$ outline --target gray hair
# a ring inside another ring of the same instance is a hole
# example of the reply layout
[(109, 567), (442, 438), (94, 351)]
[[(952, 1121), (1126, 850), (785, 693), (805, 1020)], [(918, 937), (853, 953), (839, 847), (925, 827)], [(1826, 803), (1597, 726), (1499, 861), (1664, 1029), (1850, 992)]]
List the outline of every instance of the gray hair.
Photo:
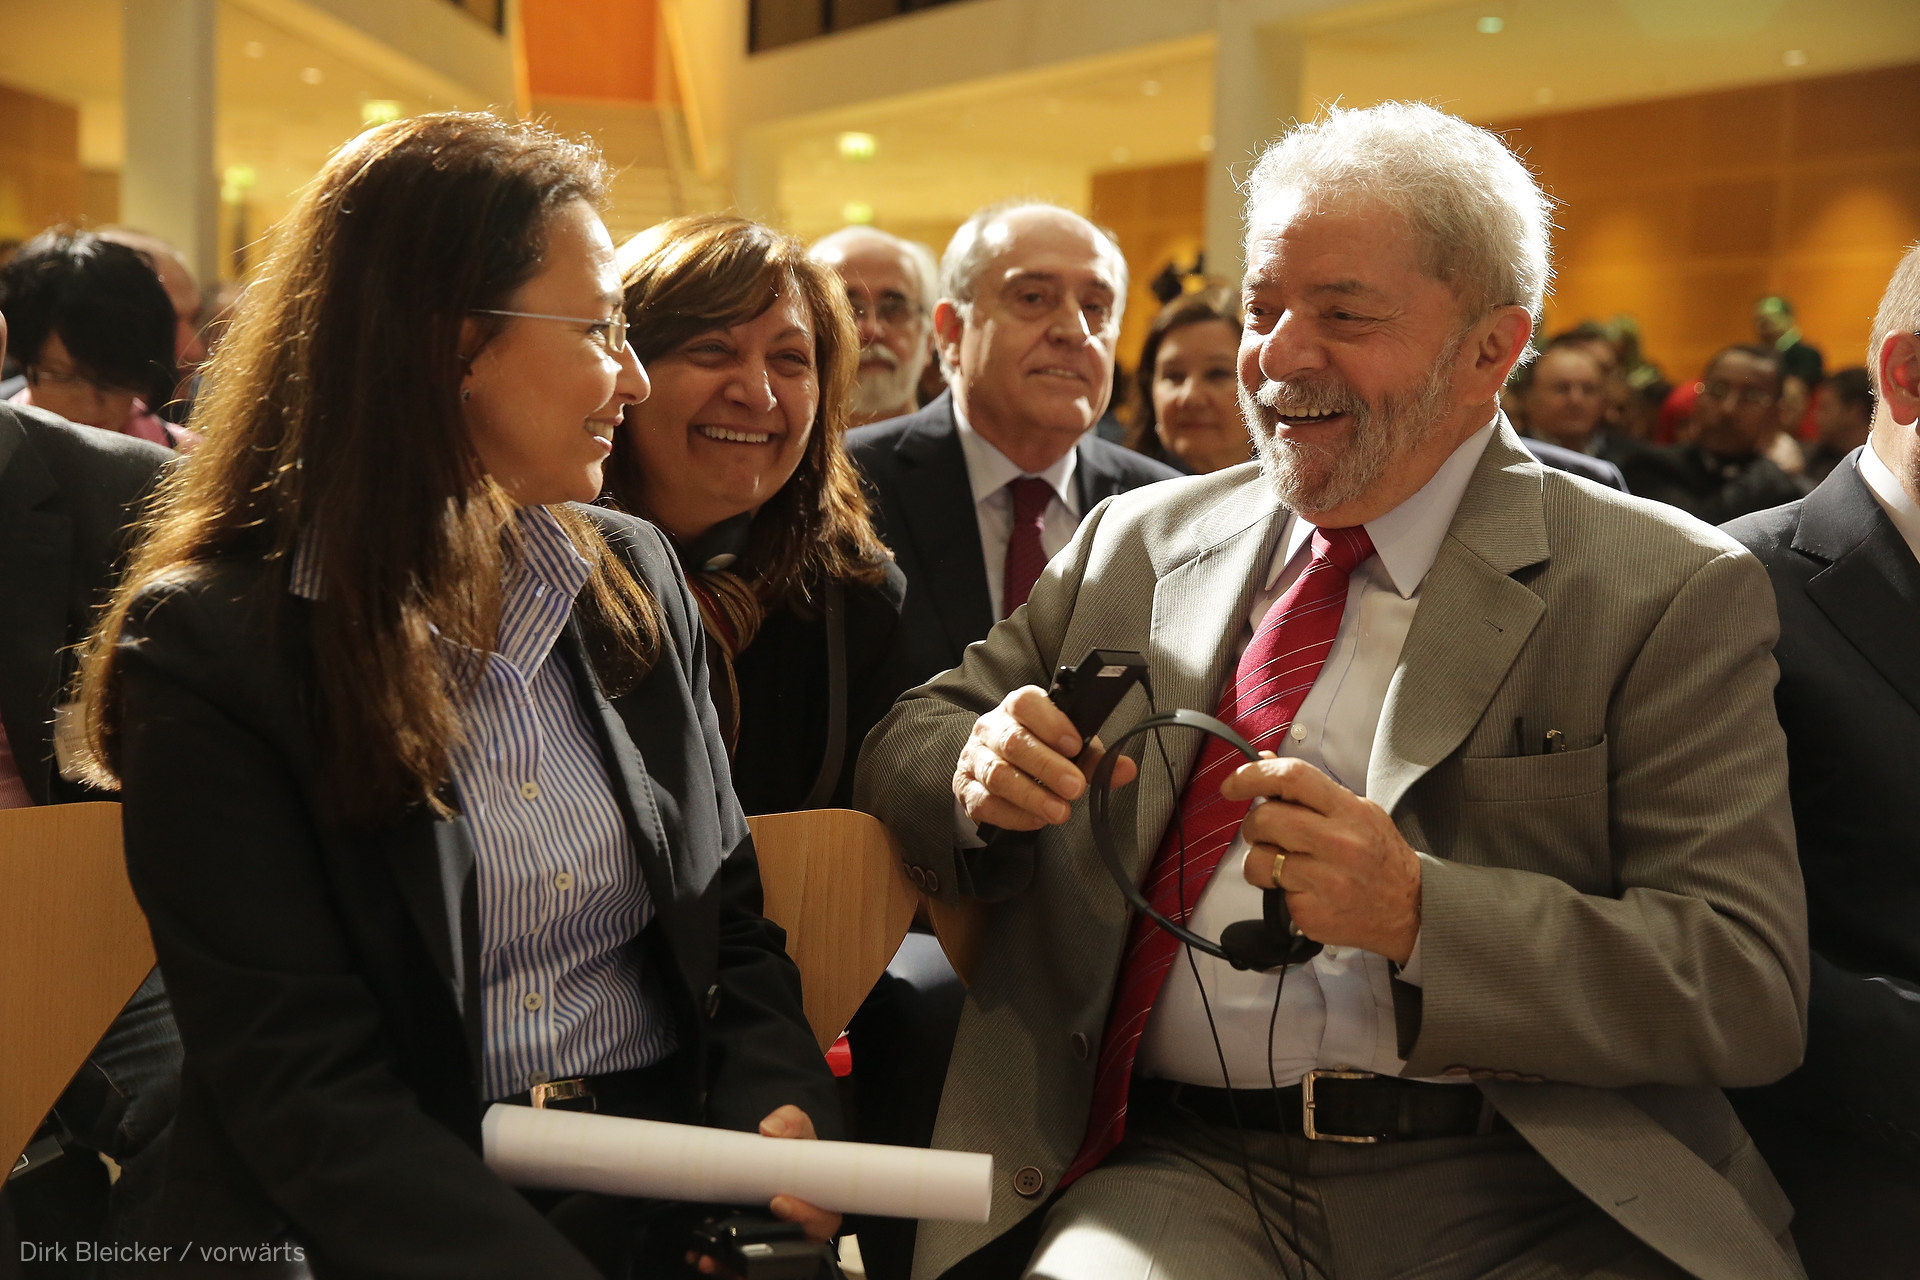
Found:
[(1880, 378), (1880, 353), (1887, 339), (1897, 333), (1920, 333), (1920, 242), (1908, 248), (1896, 268), (1880, 301), (1874, 321), (1866, 362), (1872, 389), (1876, 399), (1881, 395)]
[(1354, 196), (1379, 202), (1404, 217), (1417, 238), (1424, 269), (1454, 290), (1471, 321), (1502, 305), (1524, 305), (1538, 325), (1551, 272), (1549, 256), (1551, 202), (1522, 163), (1497, 135), (1420, 102), (1388, 102), (1364, 109), (1329, 108), (1317, 121), (1296, 128), (1263, 152), (1246, 184), (1249, 233), (1260, 206), (1282, 193), (1294, 190), (1308, 197)]
[(899, 250), (912, 263), (912, 273), (918, 281), (918, 292), (915, 300), (920, 304), (923, 316), (929, 319), (938, 300), (939, 268), (931, 250), (919, 242), (905, 239), (866, 225), (849, 225), (824, 236), (811, 246), (808, 255), (822, 262), (835, 250), (843, 250), (861, 238), (877, 239)]
[(1068, 209), (1042, 201), (1023, 199), (998, 203), (978, 210), (963, 223), (950, 240), (941, 259), (941, 289), (943, 299), (952, 303), (965, 319), (970, 319), (980, 277), (997, 250), (985, 233), (993, 225), (1013, 213), (1028, 209), (1048, 209), (1069, 215), (1092, 229), (1109, 259), (1115, 276), (1115, 323), (1124, 311), (1129, 281), (1129, 268), (1113, 232)]

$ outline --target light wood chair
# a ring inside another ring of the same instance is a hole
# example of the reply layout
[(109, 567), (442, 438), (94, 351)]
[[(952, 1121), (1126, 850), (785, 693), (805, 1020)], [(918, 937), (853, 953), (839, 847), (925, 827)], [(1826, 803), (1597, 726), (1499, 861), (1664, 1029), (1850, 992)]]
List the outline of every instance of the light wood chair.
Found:
[(128, 883), (123, 859), (119, 803), (98, 802), (0, 810), (0, 976), (0, 1136), (1, 1168), (11, 1169), (39, 1124), (86, 1057), (155, 964), (147, 924)]
[(749, 817), (758, 856), (766, 916), (787, 930), (787, 949), (801, 972), (805, 1013), (823, 1051), (834, 1043), (893, 957), (912, 922), (919, 893), (906, 878), (896, 840), (878, 819), (858, 811), (826, 809)]

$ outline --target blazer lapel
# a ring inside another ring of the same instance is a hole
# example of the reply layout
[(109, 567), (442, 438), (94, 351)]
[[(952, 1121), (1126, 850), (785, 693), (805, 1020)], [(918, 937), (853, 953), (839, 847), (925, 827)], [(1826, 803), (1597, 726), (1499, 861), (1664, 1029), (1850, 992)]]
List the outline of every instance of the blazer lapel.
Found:
[(1082, 517), (1102, 500), (1124, 491), (1126, 486), (1118, 473), (1105, 467), (1098, 452), (1088, 446), (1087, 439), (1095, 438), (1090, 435), (1076, 446), (1077, 458), (1074, 479)]
[[(1160, 709), (1189, 708), (1214, 713), (1251, 606), (1289, 518), (1263, 478), (1255, 472), (1229, 500), (1210, 507), (1194, 522), (1193, 537), (1166, 561), (1156, 562), (1150, 629), (1154, 702)], [(1168, 787), (1167, 771), (1143, 766), (1140, 786), (1136, 876), (1143, 874), (1163, 831), (1171, 821), (1179, 792)], [(1175, 787), (1183, 790), (1204, 739), (1188, 731), (1161, 735)]]
[[(438, 818), (427, 805), (418, 805), (382, 841), (403, 900), (463, 1018), (473, 1063), (481, 1062), (483, 1021), (480, 1015), (479, 976), (480, 967), (475, 858), (464, 817)], [(451, 799), (451, 786), (442, 797)]]
[(950, 392), (945, 394), (929, 405), (895, 445), (901, 502), (900, 510), (927, 581), (943, 584), (930, 594), (932, 603), (956, 655), (989, 631), (995, 623), (967, 468), (951, 406)]
[(1920, 711), (1920, 659), (1913, 646), (1913, 637), (1920, 636), (1920, 563), (1871, 493), (1850, 461), (1804, 500), (1792, 549), (1830, 562), (1807, 582), (1807, 596), (1911, 706)]
[(676, 898), (676, 877), (664, 825), (642, 755), (625, 722), (604, 693), (588, 659), (576, 619), (570, 618), (556, 646), (568, 664), (578, 695), (604, 760), (607, 778), (633, 844), (656, 911), (665, 915)]
[(36, 802), (47, 803), (52, 777), (50, 711), (59, 694), (60, 665), (57, 656), (50, 666), (46, 655), (57, 655), (67, 646), (67, 610), (71, 585), (72, 528), (70, 518), (50, 507), (61, 495), (55, 477), (17, 424), (0, 417), (0, 567), (0, 708), (4, 708), (4, 725), (16, 764)]
[(1369, 769), (1367, 796), (1391, 812), (1419, 777), (1457, 748), (1478, 721), (1545, 609), (1539, 597), (1509, 575), (1549, 558), (1542, 490), (1543, 470), (1503, 422), (1487, 446), (1420, 592), (1420, 601), (1387, 695)]

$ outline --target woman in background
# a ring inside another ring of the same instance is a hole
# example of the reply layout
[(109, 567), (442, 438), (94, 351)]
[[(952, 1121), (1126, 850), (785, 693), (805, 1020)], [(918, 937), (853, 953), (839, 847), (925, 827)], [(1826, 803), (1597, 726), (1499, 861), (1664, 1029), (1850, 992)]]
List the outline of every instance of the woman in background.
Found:
[(1252, 442), (1239, 406), (1237, 361), (1242, 319), (1232, 291), (1220, 284), (1175, 298), (1155, 317), (1143, 348), (1138, 372), (1141, 420), (1135, 446), (1142, 453), (1189, 473), (1206, 473), (1250, 460)]
[[(88, 652), (83, 679), (93, 777), (121, 789), (127, 865), (174, 1002), (186, 1054), (159, 1223), (202, 1248), (271, 1245), (274, 1267), (248, 1274), (587, 1280), (627, 1272), (652, 1206), (597, 1196), (522, 1195), (482, 1162), (481, 1116), (494, 1103), (561, 1107), (806, 1137), (836, 1123), (835, 1090), (801, 1011), (798, 976), (761, 904), (754, 854), (710, 706), (698, 618), (664, 538), (648, 524), (592, 507), (621, 412), (649, 390), (626, 339), (612, 245), (594, 207), (605, 184), (597, 156), (542, 130), (481, 115), (432, 115), (370, 129), (333, 156), (287, 217), (212, 366), (195, 411), (206, 441), (169, 482), (146, 541)], [(824, 1240), (838, 1218), (782, 1196), (772, 1206)]]
[(671, 539), (700, 608), (708, 642), (713, 700), (732, 756), (734, 786), (750, 814), (846, 805), (860, 743), (906, 686), (899, 612), (907, 584), (873, 531), (864, 494), (841, 444), (850, 413), (858, 343), (843, 285), (830, 270), (812, 262), (799, 242), (756, 223), (717, 214), (677, 218), (645, 231), (621, 249), (624, 296), (633, 349), (651, 373), (652, 395), (628, 409), (607, 469), (607, 500), (656, 523)]

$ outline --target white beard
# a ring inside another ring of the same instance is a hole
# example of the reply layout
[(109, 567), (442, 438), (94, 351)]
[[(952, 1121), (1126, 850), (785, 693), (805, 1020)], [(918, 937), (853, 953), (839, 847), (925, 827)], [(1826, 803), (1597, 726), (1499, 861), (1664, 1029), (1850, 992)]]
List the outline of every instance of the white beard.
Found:
[(898, 411), (903, 404), (911, 412), (924, 360), (900, 363), (891, 350), (877, 342), (861, 351), (861, 360), (876, 356), (890, 364), (886, 370), (861, 371), (857, 379), (852, 398), (852, 407), (855, 417), (865, 419)]

